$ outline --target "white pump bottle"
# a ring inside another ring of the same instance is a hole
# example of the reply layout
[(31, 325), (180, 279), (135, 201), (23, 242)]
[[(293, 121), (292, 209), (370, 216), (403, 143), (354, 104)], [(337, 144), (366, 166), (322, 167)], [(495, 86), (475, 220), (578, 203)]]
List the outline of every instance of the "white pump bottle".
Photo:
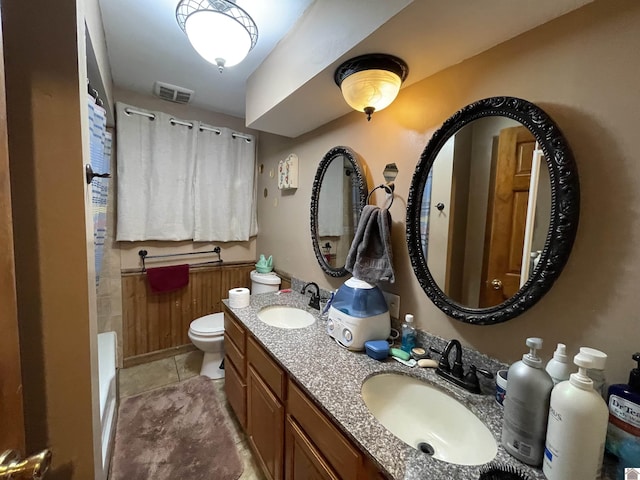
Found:
[(548, 480), (565, 480), (569, 479), (594, 480), (600, 478), (608, 420), (608, 408), (601, 396), (593, 389), (593, 382), (587, 375), (587, 368), (604, 369), (606, 355), (598, 350), (583, 347), (574, 358), (574, 363), (579, 367), (579, 371), (570, 375), (570, 379), (557, 384), (552, 391), (551, 396), (543, 468), (544, 474)]

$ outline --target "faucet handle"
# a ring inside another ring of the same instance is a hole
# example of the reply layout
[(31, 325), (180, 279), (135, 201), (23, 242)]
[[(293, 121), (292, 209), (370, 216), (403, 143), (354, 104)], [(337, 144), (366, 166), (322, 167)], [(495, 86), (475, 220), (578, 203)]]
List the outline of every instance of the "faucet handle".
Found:
[(473, 393), (481, 393), (480, 384), (476, 373), (479, 373), (487, 378), (493, 378), (493, 374), (485, 369), (477, 368), (475, 365), (471, 364), (467, 373), (464, 377), (464, 383), (467, 385), (467, 389)]
[(478, 368), (475, 365), (471, 364), (470, 367), (470, 371), (474, 373), (476, 372), (481, 374), (487, 378), (490, 379), (494, 378), (494, 375), (489, 371), (484, 369)]
[(444, 352), (435, 348), (430, 346), (429, 350), (441, 356), (439, 361), (438, 368), (439, 369), (447, 373), (451, 371), (451, 367), (449, 361), (448, 356), (444, 355)]

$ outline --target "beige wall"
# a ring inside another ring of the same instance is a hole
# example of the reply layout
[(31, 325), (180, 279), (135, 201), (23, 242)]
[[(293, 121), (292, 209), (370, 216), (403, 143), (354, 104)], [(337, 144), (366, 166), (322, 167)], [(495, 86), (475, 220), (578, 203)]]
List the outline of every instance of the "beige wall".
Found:
[[(573, 353), (583, 344), (604, 350), (609, 355), (608, 378), (614, 382), (626, 382), (633, 352), (640, 350), (640, 294), (640, 256), (635, 245), (640, 241), (640, 178), (635, 141), (639, 122), (640, 96), (638, 92), (640, 36), (640, 3), (633, 0), (600, 0), (401, 91), (396, 103), (367, 122), (362, 114), (352, 113), (295, 140), (263, 134), (258, 158), (266, 167), (259, 179), (259, 191), (268, 188), (268, 198), (260, 197), (258, 251), (273, 255), (276, 267), (302, 279), (317, 281), (323, 288), (338, 287), (345, 279), (333, 279), (323, 274), (314, 257), (309, 235), (309, 211), (311, 187), (316, 167), (326, 151), (337, 144), (352, 147), (368, 166), (370, 185), (381, 183), (384, 164), (395, 160), (400, 171), (396, 183), (396, 196), (391, 212), (394, 219), (392, 233), (397, 283), (382, 288), (401, 294), (401, 314), (413, 312), (419, 327), (446, 338), (458, 337), (467, 345), (507, 362), (519, 360), (527, 336), (541, 336), (545, 339), (544, 357), (550, 358), (556, 342), (565, 342)], [(498, 95), (520, 96), (539, 105), (559, 124), (574, 152), (580, 175), (582, 198), (580, 224), (575, 245), (566, 268), (551, 291), (533, 308), (514, 320), (494, 326), (471, 326), (449, 319), (430, 302), (415, 279), (408, 256), (405, 237), (405, 208), (412, 174), (421, 153), (435, 129), (458, 108), (481, 98)], [(300, 158), (300, 186), (294, 194), (280, 194), (275, 179), (267, 174), (292, 151)]]
[(23, 373), (27, 446), (29, 453), (48, 447), (53, 451), (52, 467), (47, 479), (81, 480), (102, 478), (101, 470), (97, 380), (96, 320), (92, 238), (85, 206), (86, 194), (83, 163), (88, 145), (87, 125), (84, 19), (79, 0), (35, 1), (5, 0), (2, 4), (5, 47), (8, 123), (19, 323)]

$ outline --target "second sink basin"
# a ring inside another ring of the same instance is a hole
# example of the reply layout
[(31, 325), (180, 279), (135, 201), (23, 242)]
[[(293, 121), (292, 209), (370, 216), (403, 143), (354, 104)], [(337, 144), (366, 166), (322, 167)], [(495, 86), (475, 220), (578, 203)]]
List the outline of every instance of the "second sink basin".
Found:
[(497, 453), (497, 443), (490, 431), (477, 417), (460, 402), (433, 386), (416, 378), (394, 373), (386, 373), (371, 377), (363, 383), (361, 392), (364, 402), (372, 414), (382, 425), (407, 444), (440, 460), (461, 465), (479, 465), (491, 461)]
[(286, 306), (279, 306), (269, 306), (262, 309), (257, 313), (258, 318), (263, 322), (269, 325), (280, 328), (289, 329), (295, 329), (304, 328), (315, 323), (315, 317), (306, 311), (298, 308)]

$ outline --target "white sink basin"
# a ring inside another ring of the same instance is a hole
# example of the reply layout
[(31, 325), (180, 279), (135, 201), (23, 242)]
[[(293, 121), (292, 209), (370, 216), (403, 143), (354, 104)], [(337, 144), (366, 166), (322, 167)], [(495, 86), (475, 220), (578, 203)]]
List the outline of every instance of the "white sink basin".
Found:
[(257, 313), (258, 318), (263, 322), (269, 325), (280, 328), (289, 329), (295, 329), (304, 328), (315, 323), (315, 317), (306, 311), (298, 308), (286, 306), (270, 306), (262, 309)]
[(412, 447), (425, 452), (433, 457), (446, 462), (463, 465), (479, 465), (491, 461), (497, 453), (497, 445), (495, 439), (489, 430), (474, 414), (458, 401), (435, 387), (415, 378), (399, 374), (390, 373), (372, 376), (363, 383), (361, 393), (366, 405), (375, 418), (392, 433)]

